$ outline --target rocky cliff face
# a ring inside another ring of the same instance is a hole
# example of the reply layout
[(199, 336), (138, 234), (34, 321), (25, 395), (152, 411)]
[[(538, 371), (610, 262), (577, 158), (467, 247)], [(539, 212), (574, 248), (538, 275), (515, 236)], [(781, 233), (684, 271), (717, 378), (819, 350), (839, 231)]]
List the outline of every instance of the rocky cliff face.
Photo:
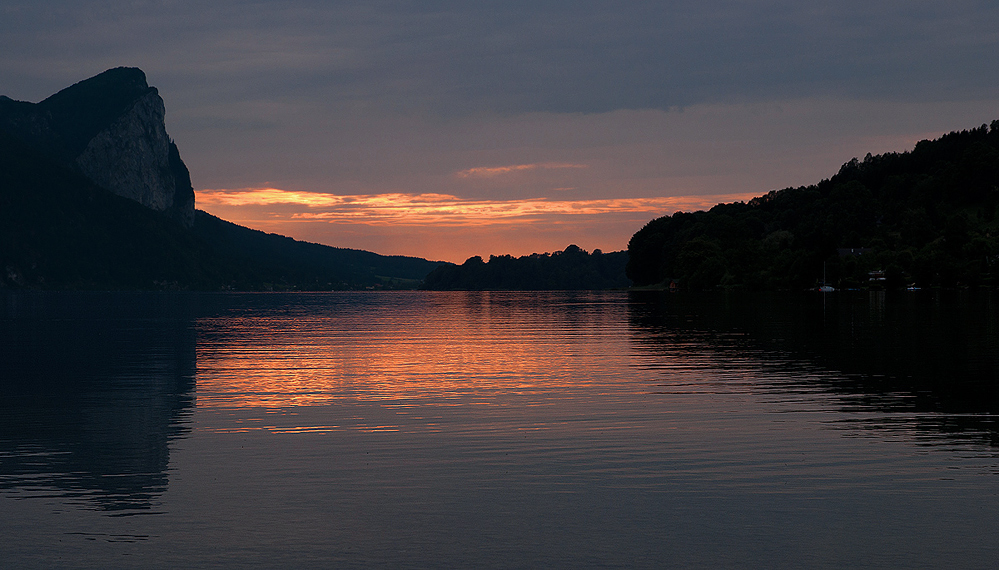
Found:
[(93, 182), (116, 194), (136, 201), (152, 209), (163, 212), (190, 227), (194, 222), (195, 197), (189, 173), (165, 128), (165, 106), (156, 89), (148, 86), (143, 71), (133, 68), (116, 68), (67, 88), (37, 104), (19, 102), (6, 98), (0, 99), (0, 126), (60, 162), (76, 169)]
[[(136, 201), (154, 210), (171, 212), (189, 226), (193, 223), (194, 209), (194, 194), (188, 179), (185, 189), (183, 179), (186, 172), (175, 145), (166, 133), (164, 121), (165, 112), (164, 103), (154, 89), (137, 99), (131, 108), (94, 136), (74, 161), (81, 172), (97, 184), (119, 195)], [(177, 158), (171, 160), (171, 153)], [(185, 173), (178, 172), (181, 167)]]

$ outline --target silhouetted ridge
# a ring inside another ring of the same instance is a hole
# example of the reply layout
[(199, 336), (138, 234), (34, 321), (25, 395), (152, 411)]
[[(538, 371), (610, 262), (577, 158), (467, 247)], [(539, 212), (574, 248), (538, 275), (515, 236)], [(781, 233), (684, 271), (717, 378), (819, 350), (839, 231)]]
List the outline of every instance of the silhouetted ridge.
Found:
[(148, 87), (144, 74), (136, 68), (117, 68), (76, 84), (35, 105), (0, 97), (0, 287), (67, 289), (333, 290), (337, 289), (415, 288), (423, 277), (440, 264), (417, 258), (386, 256), (307, 243), (238, 226), (196, 210), (190, 173), (164, 127), (165, 107), (155, 88)]
[(164, 212), (189, 227), (194, 221), (194, 197), (188, 174), (165, 128), (165, 106), (156, 89), (148, 86), (143, 71), (133, 68), (116, 68), (75, 84), (36, 104), (18, 102), (8, 99), (0, 101), (0, 127), (59, 163), (80, 172), (93, 182), (119, 195), (136, 201), (152, 209)]
[(156, 89), (148, 86), (144, 72), (136, 68), (119, 67), (107, 71), (62, 90), (37, 104), (38, 111), (50, 117), (52, 128), (68, 156), (76, 157), (85, 149), (90, 140), (108, 125), (127, 111), (142, 97), (150, 93), (157, 94)]
[(754, 289), (806, 288), (823, 281), (841, 288), (919, 286), (994, 285), (999, 267), (999, 222), (995, 219), (999, 199), (999, 120), (979, 128), (947, 134), (934, 141), (920, 141), (911, 152), (879, 154), (849, 161), (833, 177), (810, 186), (773, 191), (744, 203), (719, 204), (706, 212), (678, 213), (651, 221), (634, 235), (629, 244), (628, 274), (637, 285), (672, 284), (688, 290), (735, 286)]
[(301, 289), (320, 290), (376, 288), (400, 289), (415, 289), (426, 275), (441, 264), (418, 258), (402, 256), (385, 256), (366, 251), (332, 247), (319, 244), (298, 241), (288, 237), (243, 227), (198, 210), (193, 233), (212, 246), (225, 260), (234, 288), (245, 289)]
[(628, 259), (626, 252), (603, 253), (599, 250), (589, 253), (575, 245), (571, 245), (561, 252), (535, 254), (515, 258), (509, 255), (491, 256), (487, 263), (478, 256), (470, 258), (459, 266), (449, 265), (439, 267), (426, 277), (423, 288), (429, 290), (596, 290), (628, 287), (630, 282), (623, 272)]

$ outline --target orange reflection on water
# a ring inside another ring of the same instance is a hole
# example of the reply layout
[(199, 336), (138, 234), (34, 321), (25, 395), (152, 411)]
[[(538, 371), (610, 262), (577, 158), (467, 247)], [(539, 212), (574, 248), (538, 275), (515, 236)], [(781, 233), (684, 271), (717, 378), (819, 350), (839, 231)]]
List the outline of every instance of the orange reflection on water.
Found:
[(199, 323), (198, 362), (198, 405), (206, 407), (249, 407), (283, 409), (348, 401), (365, 401), (404, 407), (417, 402), (439, 405), (491, 405), (502, 399), (521, 398), (526, 406), (549, 404), (553, 388), (559, 388), (560, 398), (572, 397), (574, 389), (586, 388), (593, 396), (593, 380), (585, 372), (627, 350), (625, 296), (611, 296), (615, 303), (539, 304), (511, 293), (387, 293), (367, 295), (376, 302), (352, 306), (349, 295), (310, 296), (329, 301), (329, 306), (298, 310), (293, 307), (255, 315), (223, 315)]

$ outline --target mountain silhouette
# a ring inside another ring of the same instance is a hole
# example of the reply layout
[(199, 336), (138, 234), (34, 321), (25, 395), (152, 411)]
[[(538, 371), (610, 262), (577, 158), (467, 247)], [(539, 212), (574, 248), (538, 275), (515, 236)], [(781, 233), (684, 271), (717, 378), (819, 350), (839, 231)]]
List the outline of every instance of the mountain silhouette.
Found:
[(147, 84), (145, 74), (137, 68), (115, 68), (66, 88), (36, 104), (0, 97), (0, 287), (55, 289), (319, 290), (378, 288), (414, 288), (441, 262), (312, 244), (239, 226), (195, 209), (195, 195), (189, 173), (164, 125), (165, 106), (156, 89)]

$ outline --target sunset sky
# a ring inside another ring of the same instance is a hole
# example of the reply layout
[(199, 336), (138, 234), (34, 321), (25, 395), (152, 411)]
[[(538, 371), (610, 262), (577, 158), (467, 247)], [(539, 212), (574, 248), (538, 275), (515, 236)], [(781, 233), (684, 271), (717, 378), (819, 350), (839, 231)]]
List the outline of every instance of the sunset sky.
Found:
[(5, 0), (0, 6), (0, 94), (33, 102), (116, 65), (141, 67), (167, 103), (167, 126), (191, 172), (200, 208), (236, 223), (331, 245), (459, 262), (470, 256), (562, 250), (572, 242), (586, 249), (618, 250), (649, 219), (678, 210), (700, 209), (830, 177), (850, 157), (909, 149), (919, 140), (999, 119), (999, 3), (965, 0), (721, 1), (402, 1), (69, 1)]

